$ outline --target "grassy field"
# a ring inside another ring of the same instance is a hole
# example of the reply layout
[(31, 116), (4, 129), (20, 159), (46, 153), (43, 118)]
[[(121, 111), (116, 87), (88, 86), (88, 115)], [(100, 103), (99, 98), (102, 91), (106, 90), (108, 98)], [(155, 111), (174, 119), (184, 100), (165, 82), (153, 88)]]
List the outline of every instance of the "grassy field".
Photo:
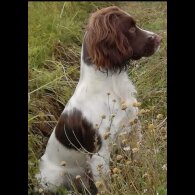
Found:
[[(133, 80), (138, 92), (138, 100), (142, 103), (140, 109), (140, 118), (142, 125), (144, 137), (142, 145), (134, 147), (134, 153), (140, 156), (137, 160), (133, 160), (128, 152), (116, 154), (112, 159), (111, 170), (118, 170), (113, 176), (112, 182), (109, 184), (110, 192), (105, 194), (116, 195), (139, 195), (144, 194), (153, 195), (166, 195), (166, 189), (166, 134), (167, 130), (166, 125), (166, 49), (167, 51), (166, 42), (166, 2), (110, 2), (108, 3), (96, 2), (29, 2), (28, 31), (28, 46), (29, 88), (28, 140), (28, 188), (29, 194), (35, 194), (33, 190), (36, 186), (41, 191), (37, 186), (37, 182), (34, 176), (37, 170), (38, 160), (43, 153), (49, 136), (57, 122), (60, 115), (67, 101), (73, 93), (79, 78), (80, 54), (82, 39), (89, 14), (97, 9), (111, 5), (117, 5), (135, 17), (139, 26), (158, 33), (164, 38), (159, 52), (149, 58), (144, 58), (133, 63), (133, 68), (129, 68), (129, 77)], [(60, 189), (60, 194), (66, 194), (64, 189)], [(119, 162), (117, 155), (124, 157)]]

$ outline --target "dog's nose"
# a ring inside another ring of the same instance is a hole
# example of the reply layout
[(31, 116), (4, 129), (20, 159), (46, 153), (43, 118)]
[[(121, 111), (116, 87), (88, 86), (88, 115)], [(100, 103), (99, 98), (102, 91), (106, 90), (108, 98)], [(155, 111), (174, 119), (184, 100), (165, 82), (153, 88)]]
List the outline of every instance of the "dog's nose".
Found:
[(154, 34), (152, 34), (152, 35), (148, 37), (149, 42), (150, 41), (154, 41), (158, 44), (160, 44), (160, 43), (162, 39), (162, 37), (158, 35)]
[(161, 43), (162, 39), (163, 38), (159, 35), (156, 35), (155, 38), (156, 43), (159, 44)]

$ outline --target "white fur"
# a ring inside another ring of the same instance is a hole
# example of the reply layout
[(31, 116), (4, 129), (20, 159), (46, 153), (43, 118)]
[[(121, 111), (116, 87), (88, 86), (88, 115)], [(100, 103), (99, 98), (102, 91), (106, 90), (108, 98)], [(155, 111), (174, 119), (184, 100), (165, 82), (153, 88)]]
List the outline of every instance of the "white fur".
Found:
[(155, 34), (154, 33), (150, 31), (145, 30), (141, 28), (140, 29), (137, 25), (137, 28), (143, 32), (147, 33), (149, 35), (147, 36), (151, 36)]
[[(67, 112), (72, 109), (75, 108), (79, 109), (87, 120), (95, 126), (95, 124), (100, 124), (101, 120), (102, 122), (99, 128), (99, 133), (102, 137), (110, 125), (110, 118), (111, 114), (115, 114), (111, 127), (111, 134), (108, 140), (103, 140), (102, 146), (98, 153), (94, 154), (91, 158), (83, 152), (72, 150), (74, 149), (68, 149), (61, 144), (56, 138), (54, 134), (55, 129), (50, 137), (44, 156), (43, 154), (40, 164), (40, 172), (37, 177), (44, 188), (54, 190), (55, 186), (66, 185), (66, 182), (64, 176), (65, 173), (70, 173), (75, 176), (84, 174), (86, 167), (90, 167), (95, 181), (99, 180), (101, 177), (97, 168), (98, 165), (102, 164), (102, 171), (104, 174), (109, 173), (110, 150), (108, 145), (111, 143), (115, 143), (116, 137), (120, 131), (130, 131), (131, 127), (122, 128), (122, 125), (126, 124), (137, 117), (138, 108), (131, 106), (136, 100), (135, 96), (136, 92), (135, 88), (129, 79), (127, 74), (124, 70), (119, 74), (113, 74), (108, 71), (108, 75), (96, 69), (96, 66), (85, 64), (82, 58), (82, 51), (81, 53), (81, 63), (80, 80), (73, 95), (67, 104), (63, 112)], [(127, 111), (121, 110), (121, 104), (124, 100), (128, 106)], [(67, 162), (65, 168), (59, 164), (63, 161)], [(106, 115), (106, 119), (101, 119), (101, 115)], [(46, 182), (51, 185), (46, 186), (45, 183)], [(108, 93), (110, 93), (108, 101)], [(114, 104), (113, 100), (117, 100)]]

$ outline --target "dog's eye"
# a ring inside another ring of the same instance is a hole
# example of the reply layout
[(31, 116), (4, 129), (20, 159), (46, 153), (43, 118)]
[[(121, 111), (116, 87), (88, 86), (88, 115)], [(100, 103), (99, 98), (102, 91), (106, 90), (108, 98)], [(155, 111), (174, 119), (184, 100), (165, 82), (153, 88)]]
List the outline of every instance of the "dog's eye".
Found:
[(135, 27), (131, 27), (129, 30), (130, 33), (134, 33), (136, 30), (136, 28)]

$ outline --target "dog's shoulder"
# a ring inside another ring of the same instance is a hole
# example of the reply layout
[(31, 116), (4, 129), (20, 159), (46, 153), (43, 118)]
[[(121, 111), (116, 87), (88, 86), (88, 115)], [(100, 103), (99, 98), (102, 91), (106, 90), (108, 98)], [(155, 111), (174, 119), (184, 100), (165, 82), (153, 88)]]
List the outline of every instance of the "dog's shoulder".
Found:
[(67, 111), (65, 111), (62, 113), (55, 129), (55, 135), (58, 141), (66, 147), (70, 149), (78, 150), (82, 150), (90, 152), (94, 152), (101, 147), (101, 140), (100, 136), (96, 130), (93, 126), (83, 115), (81, 111), (75, 108), (72, 109)]

